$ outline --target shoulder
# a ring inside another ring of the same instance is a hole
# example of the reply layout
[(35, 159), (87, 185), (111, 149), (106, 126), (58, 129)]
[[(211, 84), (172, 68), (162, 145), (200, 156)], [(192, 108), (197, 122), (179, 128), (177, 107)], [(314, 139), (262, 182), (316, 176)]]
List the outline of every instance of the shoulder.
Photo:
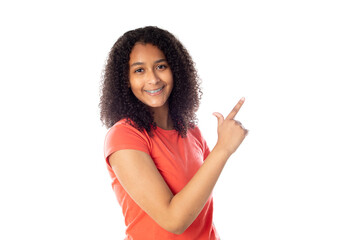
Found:
[(205, 139), (204, 139), (202, 134), (198, 126), (193, 127), (195, 128), (189, 128), (186, 137), (190, 139), (188, 140), (197, 143), (197, 145), (201, 146), (202, 148), (205, 144)]
[(144, 151), (148, 152), (151, 147), (151, 143), (149, 135), (145, 131), (141, 131), (136, 128), (134, 123), (129, 119), (121, 119), (109, 129), (105, 137), (105, 141), (104, 145), (105, 151), (105, 155), (108, 156), (112, 153), (117, 150), (124, 149), (135, 149)]
[(194, 137), (200, 140), (201, 139), (203, 138), (200, 130), (198, 126), (196, 124), (193, 128), (189, 128), (188, 131), (187, 135), (190, 136)]
[(145, 137), (148, 136), (148, 135), (145, 130), (143, 131), (138, 130), (135, 126), (136, 126), (135, 122), (134, 122), (130, 119), (121, 119), (111, 127), (108, 131), (106, 135), (106, 139), (114, 135), (114, 134), (118, 134), (117, 135), (121, 133), (121, 135), (133, 134)]
[(196, 140), (194, 141), (197, 142), (202, 149), (204, 153), (204, 160), (209, 153), (209, 149), (205, 139), (204, 138), (198, 126), (194, 126), (196, 127), (189, 129), (188, 134), (188, 136), (192, 136), (190, 137)]

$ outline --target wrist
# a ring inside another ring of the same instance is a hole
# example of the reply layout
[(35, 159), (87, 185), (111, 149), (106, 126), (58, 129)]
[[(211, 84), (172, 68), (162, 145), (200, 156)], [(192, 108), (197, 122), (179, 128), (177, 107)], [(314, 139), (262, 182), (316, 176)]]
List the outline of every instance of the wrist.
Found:
[(213, 151), (214, 151), (218, 153), (221, 157), (226, 159), (227, 160), (232, 154), (232, 152), (224, 147), (218, 144), (218, 143), (214, 146)]

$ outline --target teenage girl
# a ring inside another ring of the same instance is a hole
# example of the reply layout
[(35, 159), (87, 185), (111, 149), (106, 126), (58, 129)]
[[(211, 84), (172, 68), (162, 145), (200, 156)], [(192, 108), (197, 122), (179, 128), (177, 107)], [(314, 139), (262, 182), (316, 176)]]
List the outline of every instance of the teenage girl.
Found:
[(181, 43), (170, 32), (154, 27), (144, 27), (127, 32), (117, 40), (111, 50), (105, 67), (100, 105), (102, 122), (109, 128), (105, 141), (105, 157), (112, 182), (112, 186), (124, 215), (126, 227), (126, 239), (141, 240), (152, 239), (156, 240), (181, 239), (207, 240), (212, 239), (220, 239), (213, 224), (213, 201), (211, 193), (225, 164), (241, 143), (247, 134), (247, 130), (234, 118), (245, 101), (243, 97), (225, 118), (219, 113), (214, 113), (218, 120), (218, 141), (211, 152), (197, 127), (195, 113), (198, 108), (201, 94), (198, 77), (192, 59)]

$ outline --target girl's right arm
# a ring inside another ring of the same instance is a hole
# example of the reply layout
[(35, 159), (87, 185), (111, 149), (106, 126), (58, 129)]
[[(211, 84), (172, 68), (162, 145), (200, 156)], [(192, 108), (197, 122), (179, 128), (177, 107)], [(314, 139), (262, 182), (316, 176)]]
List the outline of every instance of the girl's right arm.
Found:
[(231, 155), (238, 147), (246, 136), (247, 132), (234, 118), (244, 102), (243, 97), (225, 119), (220, 113), (213, 113), (218, 119), (218, 140), (216, 145), (197, 172), (182, 190), (174, 196), (157, 169), (153, 161), (149, 155), (141, 151), (135, 150), (118, 150), (109, 157), (109, 162), (119, 181), (126, 191), (139, 206), (162, 227), (168, 231), (176, 234), (180, 234), (186, 230), (197, 217), (210, 196), (212, 191), (225, 164)]

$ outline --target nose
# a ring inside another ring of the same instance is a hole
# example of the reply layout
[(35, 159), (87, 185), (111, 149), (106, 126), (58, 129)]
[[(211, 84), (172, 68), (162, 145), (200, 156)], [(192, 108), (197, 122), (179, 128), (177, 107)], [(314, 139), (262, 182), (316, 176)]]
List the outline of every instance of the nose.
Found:
[(155, 71), (148, 71), (148, 77), (147, 75), (148, 82), (147, 80), (148, 84), (150, 84), (155, 85), (160, 82), (160, 78), (159, 77), (156, 73)]

